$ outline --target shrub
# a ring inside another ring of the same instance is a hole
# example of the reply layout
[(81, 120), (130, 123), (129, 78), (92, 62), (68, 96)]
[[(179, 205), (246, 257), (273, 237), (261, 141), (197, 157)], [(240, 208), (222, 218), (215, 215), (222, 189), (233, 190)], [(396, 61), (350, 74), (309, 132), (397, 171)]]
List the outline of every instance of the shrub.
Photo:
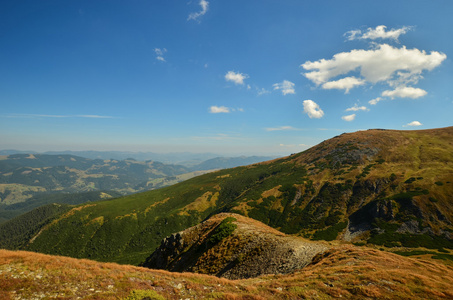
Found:
[(226, 237), (228, 237), (237, 227), (237, 225), (231, 222), (236, 221), (236, 218), (232, 217), (227, 217), (215, 228), (213, 233), (209, 240), (208, 240), (210, 244), (216, 244)]

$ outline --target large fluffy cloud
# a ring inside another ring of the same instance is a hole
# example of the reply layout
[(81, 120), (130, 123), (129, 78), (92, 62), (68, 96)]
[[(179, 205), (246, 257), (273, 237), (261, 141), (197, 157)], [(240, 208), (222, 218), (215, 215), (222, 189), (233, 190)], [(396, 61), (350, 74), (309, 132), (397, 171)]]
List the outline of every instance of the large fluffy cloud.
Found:
[(311, 100), (304, 100), (303, 102), (304, 112), (311, 118), (319, 118), (323, 117), (324, 113), (318, 104)]
[(295, 90), (294, 88), (295, 84), (294, 83), (287, 80), (282, 81), (284, 82), (273, 84), (274, 90), (281, 90), (283, 95), (291, 94), (295, 94)]
[(408, 49), (404, 46), (401, 48), (396, 48), (387, 44), (381, 44), (377, 49), (369, 50), (358, 49), (352, 51), (335, 54), (332, 59), (328, 60), (323, 59), (313, 62), (308, 61), (301, 65), (305, 70), (314, 70), (305, 74), (305, 76), (317, 84), (322, 84), (327, 82), (332, 78), (360, 69), (360, 74), (368, 82), (375, 83), (392, 79), (392, 76), (403, 77), (409, 80), (408, 76), (419, 76), (423, 70), (431, 70), (439, 65), (446, 58), (445, 54), (435, 51), (428, 54), (424, 51), (416, 49)]
[(386, 29), (387, 27), (383, 25), (380, 25), (375, 28), (369, 28), (363, 34), (361, 30), (354, 30), (348, 31), (345, 35), (348, 40), (363, 39), (369, 39), (373, 40), (380, 39), (389, 39), (398, 40), (399, 36), (413, 28), (409, 26), (405, 26), (399, 29), (392, 29), (388, 31)]
[(244, 84), (244, 80), (248, 78), (248, 76), (247, 74), (237, 73), (233, 71), (228, 71), (226, 75), (225, 76), (225, 80), (228, 81), (235, 82), (233, 83), (242, 85)]
[[(421, 75), (424, 70), (430, 71), (441, 64), (446, 58), (445, 54), (435, 51), (427, 53), (418, 49), (408, 49), (404, 46), (397, 48), (387, 44), (380, 44), (374, 49), (365, 50), (363, 49), (355, 49), (348, 52), (342, 52), (334, 55), (332, 59), (321, 59), (317, 61), (308, 61), (301, 65), (308, 72), (303, 75), (317, 85), (322, 85), (323, 88), (341, 88), (347, 91), (354, 86), (361, 85), (367, 82), (374, 84), (380, 82), (385, 82), (394, 87), (404, 85), (409, 83), (416, 84)], [(343, 76), (351, 72), (358, 72), (362, 78), (348, 77), (332, 80), (332, 79)]]

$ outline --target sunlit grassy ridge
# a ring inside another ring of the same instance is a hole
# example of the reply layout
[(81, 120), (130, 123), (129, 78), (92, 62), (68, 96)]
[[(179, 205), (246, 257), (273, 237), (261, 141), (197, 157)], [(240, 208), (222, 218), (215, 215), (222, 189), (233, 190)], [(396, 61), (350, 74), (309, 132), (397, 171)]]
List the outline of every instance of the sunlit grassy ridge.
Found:
[(280, 159), (253, 165), (224, 170), (200, 176), (166, 188), (78, 207), (57, 217), (55, 221), (45, 226), (31, 243), (21, 248), (40, 252), (106, 261), (137, 264), (143, 261), (159, 244), (164, 237), (197, 224), (209, 216), (219, 212), (235, 212), (258, 220), (286, 233), (299, 234), (309, 238), (329, 240), (338, 239), (392, 246), (421, 246), (431, 248), (453, 248), (453, 201), (453, 127), (440, 129), (412, 131), (371, 130), (339, 135), (304, 152)]
[(318, 258), (314, 264), (288, 275), (273, 275), (243, 280), (230, 280), (204, 275), (188, 273), (173, 273), (111, 263), (101, 263), (88, 260), (46, 255), (29, 252), (0, 250), (0, 299), (24, 299), (47, 298), (74, 299), (123, 299), (135, 294), (154, 296), (158, 299), (291, 299), (387, 299), (451, 299), (453, 295), (453, 267), (429, 260), (407, 258), (373, 249), (350, 246), (337, 246)]

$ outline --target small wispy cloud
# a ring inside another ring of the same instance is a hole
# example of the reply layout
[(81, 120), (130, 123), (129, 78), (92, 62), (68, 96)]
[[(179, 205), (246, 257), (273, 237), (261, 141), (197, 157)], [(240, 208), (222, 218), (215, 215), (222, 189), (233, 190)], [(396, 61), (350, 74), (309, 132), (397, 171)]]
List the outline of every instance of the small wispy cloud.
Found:
[(304, 112), (311, 118), (322, 118), (324, 114), (324, 113), (318, 104), (311, 100), (304, 100), (303, 102)]
[(283, 80), (283, 82), (273, 84), (274, 90), (281, 90), (283, 95), (291, 94), (295, 94), (295, 90), (294, 88), (295, 84), (294, 83), (287, 80)]
[(360, 106), (359, 108), (358, 104), (353, 105), (355, 106), (346, 109), (345, 111), (367, 111), (370, 110), (366, 107), (364, 106)]
[(156, 59), (162, 62), (166, 62), (165, 57), (164, 59), (164, 55), (167, 51), (167, 49), (165, 48), (154, 48), (154, 51), (156, 55)]
[(229, 113), (238, 111), (239, 112), (244, 112), (244, 109), (242, 108), (234, 108), (223, 106), (212, 106), (209, 108), (209, 112), (214, 114), (221, 113)]
[(428, 93), (424, 90), (419, 88), (410, 87), (403, 86), (399, 87), (394, 90), (386, 90), (382, 92), (382, 96), (389, 97), (394, 100), (395, 97), (404, 98), (410, 98), (414, 99), (422, 97), (426, 95)]
[(405, 127), (413, 127), (422, 126), (423, 124), (421, 122), (417, 121), (413, 121), (409, 123), (408, 123), (402, 126)]
[(341, 118), (345, 121), (350, 122), (354, 120), (356, 116), (356, 114), (352, 114), (350, 115), (342, 116)]
[(201, 11), (189, 14), (187, 21), (188, 20), (193, 20), (198, 21), (198, 17), (199, 18), (207, 13), (209, 6), (209, 2), (205, 0), (200, 0), (199, 4), (201, 7)]
[(302, 130), (302, 129), (295, 128), (291, 126), (281, 126), (279, 127), (269, 128), (265, 128), (266, 131), (283, 131)]
[(352, 30), (345, 33), (344, 36), (350, 41), (358, 39), (369, 39), (373, 40), (380, 39), (391, 39), (395, 41), (398, 41), (399, 36), (405, 34), (414, 27), (410, 26), (404, 26), (401, 28), (397, 29), (385, 30), (388, 28), (384, 25), (380, 25), (375, 28), (368, 28), (366, 32), (362, 32), (360, 29), (356, 30)]
[(263, 96), (261, 95), (269, 94), (270, 92), (271, 91), (264, 89), (266, 88), (259, 88), (257, 87), (256, 89), (258, 97), (259, 96)]
[[(225, 80), (233, 82), (238, 85), (244, 85), (244, 80), (250, 77), (246, 74), (241, 73), (232, 71), (228, 71), (225, 76)], [(248, 88), (249, 90), (249, 85)]]
[(209, 112), (212, 113), (216, 114), (217, 113), (230, 113), (231, 111), (231, 109), (227, 107), (223, 106), (212, 106), (209, 108)]
[(381, 97), (378, 97), (369, 101), (367, 102), (371, 105), (375, 105), (379, 102), (383, 100)]
[(103, 119), (104, 119), (115, 118), (111, 116), (94, 115), (76, 115), (76, 117), (85, 118)]

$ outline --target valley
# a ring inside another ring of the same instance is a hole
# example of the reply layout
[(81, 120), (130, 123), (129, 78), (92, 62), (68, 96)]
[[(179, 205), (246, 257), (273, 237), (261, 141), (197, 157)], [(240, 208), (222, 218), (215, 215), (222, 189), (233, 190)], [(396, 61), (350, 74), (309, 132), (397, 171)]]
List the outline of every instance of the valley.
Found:
[[(122, 160), (110, 159), (93, 159), (67, 154), (31, 154), (17, 153), (0, 157), (0, 223), (31, 210), (42, 205), (54, 203), (78, 204), (86, 202), (118, 197), (142, 191), (156, 189), (174, 184), (209, 172), (213, 170), (237, 166), (266, 160), (268, 157), (216, 157), (190, 166), (167, 164), (155, 161), (138, 161), (132, 158)], [(95, 152), (96, 156), (113, 154), (111, 155), (122, 156), (118, 153), (102, 152)], [(87, 155), (92, 154), (91, 152), (80, 152)], [(187, 153), (184, 157), (188, 158)]]

